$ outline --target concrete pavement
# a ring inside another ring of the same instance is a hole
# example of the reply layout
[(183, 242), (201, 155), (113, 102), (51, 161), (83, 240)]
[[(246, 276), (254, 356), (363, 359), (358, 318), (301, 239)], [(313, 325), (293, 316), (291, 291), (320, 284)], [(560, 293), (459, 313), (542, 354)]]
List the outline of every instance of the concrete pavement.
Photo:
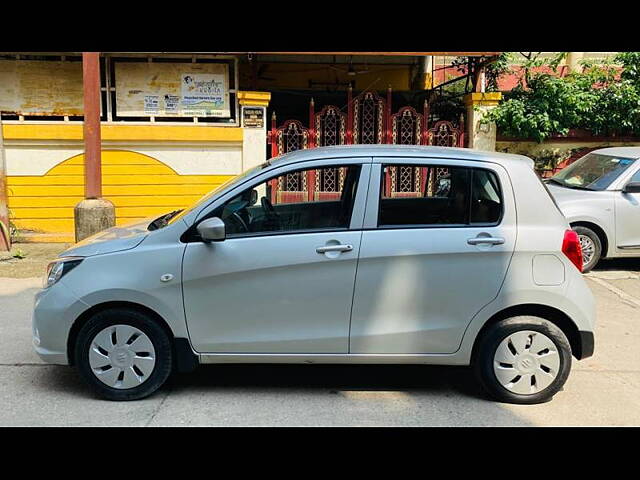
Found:
[(73, 368), (44, 365), (32, 350), (30, 317), (34, 293), (42, 280), (0, 278), (0, 403), (0, 425), (262, 425), (285, 426), (310, 425), (365, 426), (442, 425), (640, 425), (640, 261), (626, 261), (588, 274), (588, 282), (597, 298), (598, 319), (595, 356), (581, 362), (574, 361), (571, 375), (563, 390), (549, 403), (531, 406), (519, 406), (495, 403), (482, 397), (468, 368), (451, 367), (404, 366), (238, 365), (202, 366), (195, 373), (176, 376), (156, 394), (142, 401), (122, 403), (104, 401), (94, 397)]

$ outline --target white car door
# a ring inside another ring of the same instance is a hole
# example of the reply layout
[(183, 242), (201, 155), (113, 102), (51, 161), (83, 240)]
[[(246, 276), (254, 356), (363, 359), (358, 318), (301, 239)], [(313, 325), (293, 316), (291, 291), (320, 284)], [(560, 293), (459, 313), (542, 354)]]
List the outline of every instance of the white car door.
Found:
[[(615, 191), (615, 214), (616, 244), (617, 250), (620, 254), (633, 255), (640, 255), (640, 193), (636, 192), (631, 192)], [(637, 170), (625, 184), (633, 182), (640, 182), (640, 165)]]
[(351, 325), (350, 353), (393, 354), (452, 353), (458, 349), (465, 329), (475, 314), (497, 296), (507, 271), (516, 241), (516, 217), (512, 191), (507, 172), (497, 164), (443, 160), (437, 159), (417, 163), (415, 159), (374, 159), (357, 274)]
[(227, 237), (224, 241), (208, 243), (195, 240), (187, 244), (183, 264), (184, 305), (191, 342), (197, 352), (212, 353), (347, 353), (349, 324), (370, 163), (323, 161), (278, 170), (275, 180), (280, 183), (301, 180), (307, 171), (323, 168), (343, 168), (346, 173), (335, 199), (308, 198), (307, 193), (286, 191), (277, 193), (272, 190), (274, 177), (267, 174), (261, 176), (249, 187), (238, 188), (228, 194), (197, 220), (217, 215), (226, 223)]

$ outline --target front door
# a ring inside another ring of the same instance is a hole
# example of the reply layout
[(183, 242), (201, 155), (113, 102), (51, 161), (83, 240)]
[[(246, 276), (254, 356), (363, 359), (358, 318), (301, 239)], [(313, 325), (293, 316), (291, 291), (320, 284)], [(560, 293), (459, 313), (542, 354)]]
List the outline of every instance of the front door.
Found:
[[(623, 254), (640, 255), (640, 193), (625, 193), (621, 191), (615, 191), (615, 206), (616, 241), (618, 252)], [(628, 182), (640, 182), (640, 169), (631, 178)]]
[[(513, 198), (506, 171), (498, 165), (473, 162), (449, 162), (441, 160), (430, 164), (402, 163), (398, 161), (372, 165), (372, 175), (354, 295), (350, 343), (350, 353), (398, 354), (453, 353), (458, 349), (465, 329), (475, 314), (498, 295), (514, 249), (516, 234), (515, 210), (512, 202), (504, 203), (505, 198)], [(403, 180), (413, 182), (411, 189), (402, 184)]]
[[(340, 198), (324, 202), (310, 196), (291, 200), (270, 190), (295, 176), (306, 176), (308, 172), (300, 169), (274, 178), (270, 178), (243, 190), (202, 218), (217, 216), (224, 221), (227, 234), (225, 241), (211, 243), (193, 242), (187, 245), (183, 265), (184, 302), (190, 337), (196, 351), (208, 353), (347, 353), (350, 316), (366, 189), (358, 188), (361, 175), (367, 185), (370, 165), (344, 165), (346, 171), (340, 186)], [(314, 175), (323, 170), (315, 166)]]

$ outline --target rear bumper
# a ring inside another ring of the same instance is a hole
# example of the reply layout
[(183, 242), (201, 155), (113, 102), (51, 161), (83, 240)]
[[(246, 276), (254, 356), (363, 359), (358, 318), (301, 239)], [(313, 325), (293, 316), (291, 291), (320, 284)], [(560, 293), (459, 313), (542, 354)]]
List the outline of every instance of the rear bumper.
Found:
[(593, 332), (589, 331), (579, 331), (581, 347), (581, 350), (577, 356), (578, 360), (581, 360), (592, 356), (594, 352), (595, 343), (594, 336)]

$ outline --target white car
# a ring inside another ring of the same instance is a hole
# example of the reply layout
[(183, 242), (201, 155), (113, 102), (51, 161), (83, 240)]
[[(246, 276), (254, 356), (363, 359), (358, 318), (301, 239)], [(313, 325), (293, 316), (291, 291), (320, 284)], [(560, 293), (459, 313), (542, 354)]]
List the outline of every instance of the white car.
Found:
[(583, 272), (589, 272), (601, 258), (640, 257), (640, 160), (640, 147), (616, 147), (595, 150), (568, 166), (546, 181), (550, 191), (561, 210), (579, 236), (583, 254)]
[(37, 294), (33, 323), (34, 348), (48, 363), (76, 365), (86, 381), (105, 399), (128, 400), (145, 397), (159, 388), (172, 371), (188, 371), (200, 363), (340, 363), (472, 365), (482, 385), (494, 399), (517, 403), (535, 403), (550, 399), (566, 381), (573, 360), (591, 356), (594, 349), (594, 299), (581, 274), (582, 261), (579, 240), (533, 170), (533, 162), (526, 157), (453, 148), (380, 146), (325, 147), (291, 153), (263, 164), (231, 180), (188, 209), (128, 227), (112, 228), (77, 244), (49, 266), (43, 289)]

